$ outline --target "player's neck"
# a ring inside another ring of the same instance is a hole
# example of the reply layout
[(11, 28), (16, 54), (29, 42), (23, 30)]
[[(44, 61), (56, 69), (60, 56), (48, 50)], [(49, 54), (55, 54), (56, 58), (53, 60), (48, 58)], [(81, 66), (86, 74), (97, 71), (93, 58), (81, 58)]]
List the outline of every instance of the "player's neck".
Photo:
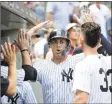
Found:
[(59, 64), (67, 59), (67, 56), (64, 56), (59, 58), (53, 57), (52, 61), (56, 64)]
[(86, 47), (83, 49), (84, 53), (85, 56), (92, 55), (98, 55), (97, 48), (97, 47), (94, 48)]
[(71, 45), (74, 49), (77, 45), (77, 41), (76, 40), (72, 40), (71, 43)]

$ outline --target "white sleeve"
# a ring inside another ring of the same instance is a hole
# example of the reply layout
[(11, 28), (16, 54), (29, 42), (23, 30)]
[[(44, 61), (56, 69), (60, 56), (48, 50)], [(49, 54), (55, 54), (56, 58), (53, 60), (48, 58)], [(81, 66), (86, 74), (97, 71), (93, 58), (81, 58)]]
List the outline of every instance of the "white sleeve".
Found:
[[(17, 77), (17, 84), (18, 86), (23, 84), (24, 78), (25, 77), (25, 73), (23, 69), (18, 69), (17, 71), (16, 69)], [(1, 66), (1, 76), (5, 77), (6, 79), (8, 75), (8, 67), (4, 66)]]
[(44, 46), (45, 45), (41, 44), (38, 52), (40, 54), (38, 55), (43, 55), (44, 53)]
[(82, 63), (78, 63), (76, 66), (75, 71), (74, 69), (73, 82), (73, 86), (72, 90), (75, 94), (76, 90), (80, 90), (85, 92), (90, 93), (90, 84), (91, 86), (90, 80), (90, 76), (89, 72), (86, 71), (87, 67), (86, 66), (81, 64)]
[(46, 12), (50, 12), (53, 13), (54, 9), (53, 10), (54, 6), (53, 4), (55, 3), (51, 2), (49, 2), (47, 3)]
[(37, 57), (44, 54), (44, 45), (42, 43), (38, 45), (35, 45), (34, 49), (34, 53), (37, 58), (39, 58)]
[(104, 13), (105, 11), (104, 15), (106, 22), (110, 17), (111, 19), (111, 12), (107, 6), (105, 6), (105, 10)]

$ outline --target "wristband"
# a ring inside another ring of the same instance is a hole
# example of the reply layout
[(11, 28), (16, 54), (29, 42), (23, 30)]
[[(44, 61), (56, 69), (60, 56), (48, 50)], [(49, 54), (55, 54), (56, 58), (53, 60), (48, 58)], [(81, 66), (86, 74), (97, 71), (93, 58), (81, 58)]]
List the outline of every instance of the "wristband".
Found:
[(25, 49), (21, 50), (21, 52), (26, 51), (28, 51), (28, 49)]

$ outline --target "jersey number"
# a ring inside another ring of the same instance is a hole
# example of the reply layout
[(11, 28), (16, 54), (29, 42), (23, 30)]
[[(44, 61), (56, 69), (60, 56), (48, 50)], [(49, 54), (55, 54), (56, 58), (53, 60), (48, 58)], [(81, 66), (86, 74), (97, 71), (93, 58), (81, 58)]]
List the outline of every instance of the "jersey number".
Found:
[(112, 92), (112, 86), (110, 86), (108, 87), (108, 81), (107, 76), (108, 76), (112, 73), (112, 69), (107, 70), (106, 74), (102, 68), (100, 68), (99, 73), (102, 74), (104, 73), (105, 75), (104, 81), (106, 85), (106, 87), (103, 87), (103, 85), (100, 85), (100, 90), (103, 92), (107, 92), (108, 90), (109, 87), (110, 92)]

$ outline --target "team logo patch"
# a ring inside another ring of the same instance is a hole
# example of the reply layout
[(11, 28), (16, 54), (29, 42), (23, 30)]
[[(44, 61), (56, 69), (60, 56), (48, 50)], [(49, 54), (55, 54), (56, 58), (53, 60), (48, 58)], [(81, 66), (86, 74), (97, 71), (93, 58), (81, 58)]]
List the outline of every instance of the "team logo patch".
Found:
[(17, 104), (17, 100), (20, 96), (19, 97), (19, 93), (16, 93), (16, 95), (11, 97), (8, 97), (8, 102), (10, 102), (12, 104)]
[(65, 81), (66, 78), (68, 83), (69, 82), (71, 82), (69, 81), (73, 79), (72, 75), (73, 71), (73, 69), (69, 68), (69, 70), (67, 74), (64, 69), (62, 73), (61, 72), (62, 77), (62, 81)]

